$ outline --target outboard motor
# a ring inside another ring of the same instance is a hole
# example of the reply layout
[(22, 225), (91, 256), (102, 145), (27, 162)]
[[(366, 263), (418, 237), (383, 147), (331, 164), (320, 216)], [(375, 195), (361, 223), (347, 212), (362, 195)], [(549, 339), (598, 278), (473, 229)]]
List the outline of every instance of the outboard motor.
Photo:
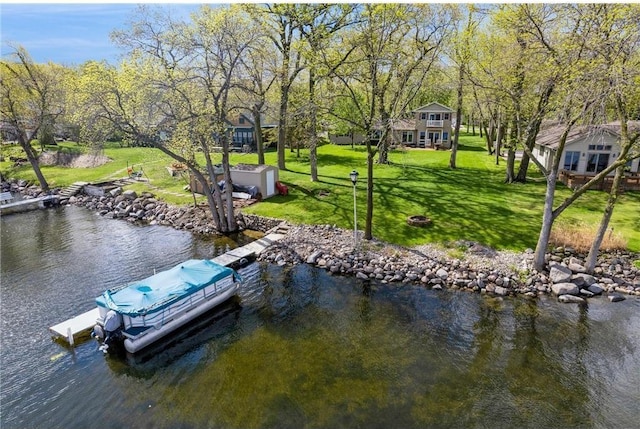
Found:
[[(106, 353), (112, 343), (122, 338), (122, 325), (123, 323), (121, 315), (113, 310), (110, 310), (106, 315), (104, 321), (103, 344), (99, 349), (105, 353)], [(97, 330), (94, 328), (94, 332)]]
[(103, 341), (105, 337), (105, 334), (103, 329), (101, 325), (100, 324), (96, 324), (93, 329), (91, 336), (92, 338), (96, 338), (97, 341)]

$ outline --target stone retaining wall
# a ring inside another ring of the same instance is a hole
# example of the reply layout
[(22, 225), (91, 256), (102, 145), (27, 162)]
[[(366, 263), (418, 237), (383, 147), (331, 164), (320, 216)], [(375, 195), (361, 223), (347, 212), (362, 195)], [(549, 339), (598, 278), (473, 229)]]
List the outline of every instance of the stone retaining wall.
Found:
[[(260, 254), (261, 260), (282, 265), (306, 263), (326, 270), (334, 274), (354, 276), (364, 281), (376, 280), (386, 283), (408, 283), (421, 284), (433, 289), (459, 289), (500, 296), (521, 294), (530, 297), (546, 294), (557, 295), (561, 302), (580, 303), (591, 297), (605, 293), (611, 301), (618, 301), (629, 295), (640, 296), (640, 269), (636, 265), (640, 255), (627, 252), (602, 253), (593, 274), (587, 274), (584, 265), (585, 256), (565, 248), (557, 248), (546, 255), (547, 265), (542, 273), (532, 269), (533, 252), (529, 250), (523, 253), (497, 252), (472, 242), (458, 242), (458, 247), (466, 248), (461, 259), (449, 257), (446, 250), (430, 245), (405, 248), (373, 240), (360, 242), (355, 250), (353, 232), (328, 225), (298, 226), (290, 229), (283, 239)], [(158, 200), (148, 192), (139, 196), (134, 192), (116, 188), (101, 196), (80, 195), (62, 201), (98, 211), (102, 216), (136, 222), (165, 225), (204, 234), (217, 233), (207, 206), (191, 207), (174, 207)], [(281, 220), (239, 213), (235, 216), (241, 229), (250, 229), (265, 232), (278, 225)], [(33, 196), (42, 195), (38, 187), (21, 182), (3, 183), (2, 189)]]

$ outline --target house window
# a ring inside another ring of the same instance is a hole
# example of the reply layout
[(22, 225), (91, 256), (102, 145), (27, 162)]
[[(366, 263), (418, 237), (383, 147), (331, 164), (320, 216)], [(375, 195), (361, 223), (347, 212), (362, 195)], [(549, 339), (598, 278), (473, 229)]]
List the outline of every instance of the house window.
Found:
[(254, 138), (253, 132), (252, 131), (240, 130), (236, 130), (233, 136), (233, 142), (237, 144), (253, 144)]
[(245, 122), (245, 118), (241, 116), (239, 119), (239, 124), (244, 124)]
[[(449, 120), (449, 113), (444, 113), (444, 120)], [(443, 135), (443, 139), (444, 141), (444, 137)]]
[(580, 157), (580, 152), (578, 151), (568, 151), (565, 153), (564, 164), (564, 169), (570, 171), (577, 171), (579, 159)]
[(593, 144), (588, 146), (590, 151), (591, 150), (607, 151), (611, 151), (612, 147), (612, 145), (611, 145)]
[(448, 141), (448, 132), (443, 132), (442, 135), (442, 140), (444, 141)]
[(402, 134), (402, 142), (405, 143), (412, 143), (413, 141), (413, 132), (409, 131), (403, 131)]
[(587, 172), (596, 173), (600, 172), (606, 168), (609, 162), (609, 154), (601, 153), (590, 153), (588, 156), (587, 168)]
[(427, 116), (426, 112), (422, 112), (420, 115), (420, 119), (422, 120), (426, 120)]

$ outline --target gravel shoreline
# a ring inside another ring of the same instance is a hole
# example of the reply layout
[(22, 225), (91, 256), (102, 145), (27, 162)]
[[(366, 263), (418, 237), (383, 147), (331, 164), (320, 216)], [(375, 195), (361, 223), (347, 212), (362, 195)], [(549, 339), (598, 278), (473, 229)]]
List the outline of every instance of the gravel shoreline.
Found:
[[(547, 264), (543, 273), (532, 269), (533, 252), (529, 249), (524, 252), (497, 251), (473, 242), (459, 241), (452, 250), (428, 244), (407, 248), (375, 240), (359, 240), (358, 247), (354, 249), (354, 232), (329, 225), (288, 225), (288, 231), (280, 241), (272, 245), (259, 255), (259, 260), (281, 265), (310, 264), (336, 275), (354, 276), (363, 281), (373, 280), (388, 283), (408, 283), (421, 284), (432, 289), (460, 289), (498, 296), (519, 295), (534, 297), (547, 294), (557, 296), (559, 301), (570, 303), (585, 303), (589, 298), (605, 294), (612, 303), (634, 296), (640, 298), (640, 255), (625, 251), (602, 252), (593, 274), (587, 274), (584, 265), (585, 256), (567, 248), (555, 248), (546, 255)], [(139, 196), (134, 192), (117, 189), (100, 196), (83, 194), (61, 199), (61, 204), (71, 204), (98, 211), (102, 216), (134, 222), (165, 225), (208, 235), (216, 232), (206, 209), (189, 207), (173, 207), (156, 199), (149, 192)], [(265, 232), (284, 222), (278, 220), (243, 214), (239, 209), (236, 215), (241, 229), (249, 229)], [(39, 188), (22, 182), (3, 182), (2, 189), (20, 193), (28, 199), (42, 194)]]

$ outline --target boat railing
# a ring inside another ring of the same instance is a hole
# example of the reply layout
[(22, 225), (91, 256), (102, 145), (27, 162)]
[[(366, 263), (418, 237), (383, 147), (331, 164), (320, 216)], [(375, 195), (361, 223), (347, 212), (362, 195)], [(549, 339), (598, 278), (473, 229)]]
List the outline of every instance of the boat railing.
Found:
[[(167, 300), (149, 307), (145, 313), (140, 315), (123, 315), (125, 330), (130, 328), (148, 326), (155, 326), (160, 327), (191, 309), (202, 301), (210, 299), (216, 296), (232, 287), (236, 284), (230, 276), (216, 283), (207, 286), (196, 292), (174, 302), (167, 306)], [(162, 311), (148, 311), (155, 308), (159, 308), (163, 305)], [(214, 292), (207, 295), (207, 291), (213, 290)]]

